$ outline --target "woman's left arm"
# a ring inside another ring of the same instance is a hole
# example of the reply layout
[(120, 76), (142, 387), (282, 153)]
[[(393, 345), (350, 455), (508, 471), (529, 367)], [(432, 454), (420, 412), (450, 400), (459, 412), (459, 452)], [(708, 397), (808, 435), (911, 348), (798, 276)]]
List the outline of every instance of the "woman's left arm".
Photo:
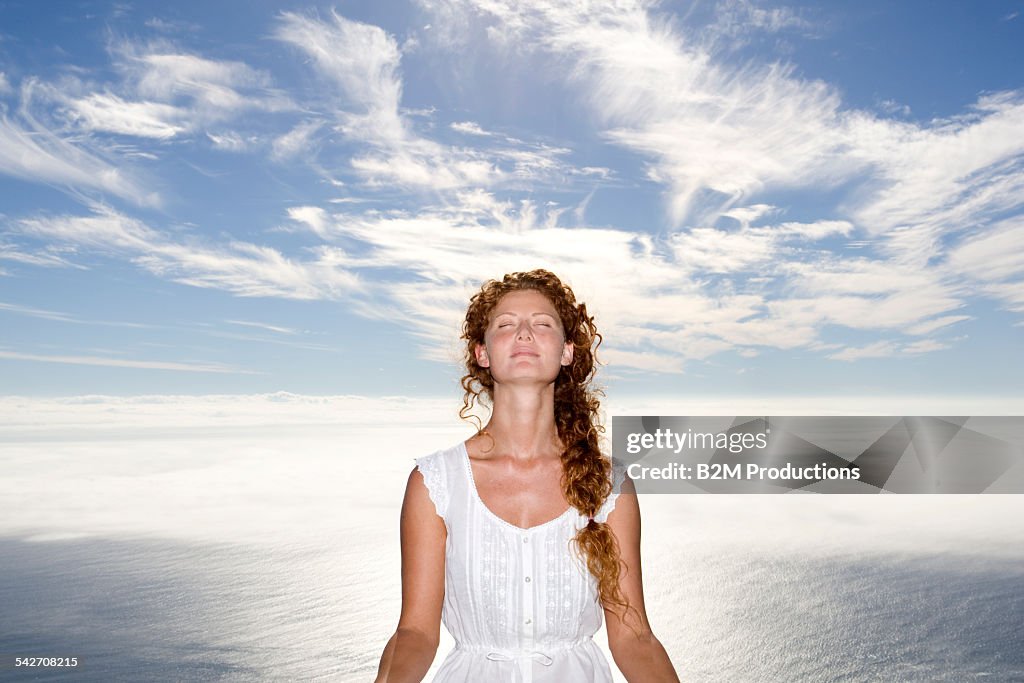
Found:
[(679, 683), (679, 678), (664, 648), (653, 632), (647, 619), (643, 594), (640, 548), (641, 526), (639, 506), (633, 482), (627, 477), (624, 481), (614, 509), (606, 521), (617, 538), (622, 560), (626, 565), (621, 568), (620, 587), (622, 594), (628, 601), (632, 609), (628, 610), (624, 622), (621, 615), (606, 608), (605, 613), (610, 651), (617, 666), (628, 681), (646, 683)]

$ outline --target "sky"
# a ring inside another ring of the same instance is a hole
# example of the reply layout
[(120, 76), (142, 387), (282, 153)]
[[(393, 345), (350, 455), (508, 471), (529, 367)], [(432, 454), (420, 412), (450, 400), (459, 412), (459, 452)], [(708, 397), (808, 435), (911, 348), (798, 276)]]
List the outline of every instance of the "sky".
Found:
[(486, 279), (541, 266), (555, 271), (586, 301), (603, 335), (599, 380), (618, 395), (735, 396), (963, 396), (1020, 399), (1024, 369), (1024, 187), (1024, 1), (777, 4), (744, 0), (721, 2), (442, 0), (335, 2), (0, 2), (0, 394), (11, 396), (292, 393), (313, 395), (428, 396), (457, 394), (460, 322), (469, 297)]

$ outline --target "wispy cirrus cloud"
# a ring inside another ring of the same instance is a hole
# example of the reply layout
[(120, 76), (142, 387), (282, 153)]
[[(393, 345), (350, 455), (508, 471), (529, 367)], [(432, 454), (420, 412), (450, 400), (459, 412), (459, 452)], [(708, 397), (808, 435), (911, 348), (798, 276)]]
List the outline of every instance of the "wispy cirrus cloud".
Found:
[[(73, 72), (62, 77), (59, 85), (31, 77), (23, 79), (18, 93), (19, 103), (14, 117), (0, 107), (0, 171), (23, 179), (108, 194), (142, 206), (159, 206), (161, 197), (125, 158), (138, 155), (120, 153), (119, 147), (95, 136), (113, 136), (166, 141), (221, 125), (248, 111), (279, 112), (295, 108), (287, 96), (273, 88), (269, 75), (239, 62), (211, 60), (181, 51), (166, 41), (143, 44), (123, 40), (109, 50), (120, 79), (99, 84), (83, 80)], [(218, 131), (209, 138), (218, 147), (235, 151), (247, 146), (236, 131)], [(144, 158), (156, 159), (152, 151), (143, 154)]]
[[(669, 217), (675, 225), (710, 223), (720, 214), (770, 190), (812, 188), (816, 191), (852, 182), (861, 189), (836, 208), (870, 234), (884, 236), (889, 256), (926, 261), (941, 254), (942, 234), (988, 221), (1000, 211), (1020, 210), (1024, 195), (1024, 100), (1019, 92), (983, 94), (967, 114), (944, 121), (910, 123), (844, 107), (838, 91), (825, 82), (800, 78), (793, 65), (736, 63), (692, 27), (661, 18), (650, 3), (640, 1), (569, 4), (540, 0), (522, 3), (505, 0), (424, 0), (421, 4), (438, 19), (456, 16), (442, 39), (460, 30), (463, 41), (492, 36), (499, 29), (518, 52), (542, 52), (564, 61), (563, 76), (585, 96), (602, 136), (649, 159), (649, 177), (667, 188)], [(747, 1), (721, 5), (722, 16), (741, 16), (763, 31), (800, 26), (802, 20), (786, 9), (761, 9)]]
[(380, 27), (350, 20), (334, 12), (326, 19), (285, 11), (274, 36), (305, 54), (311, 61), (318, 76), (332, 85), (325, 103), (333, 108), (336, 128), (350, 140), (367, 145), (369, 150), (349, 159), (349, 167), (371, 184), (391, 184), (448, 188), (474, 183), (485, 183), (493, 169), (487, 164), (455, 154), (436, 143), (417, 135), (400, 111), (402, 84), (399, 72), (401, 55), (397, 42)]
[[(1018, 91), (982, 94), (964, 114), (944, 120), (910, 122), (844, 106), (839, 91), (826, 82), (801, 78), (793, 64), (736, 62), (732, 51), (747, 40), (750, 31), (815, 33), (815, 28), (796, 12), (739, 1), (717, 5), (711, 25), (698, 27), (658, 13), (656, 5), (643, 1), (577, 3), (456, 0), (424, 0), (419, 4), (443, 25), (435, 40), (490, 51), (491, 57), (520, 61), (525, 53), (552, 69), (581, 94), (599, 136), (646, 159), (649, 178), (665, 187), (670, 224), (683, 229), (669, 235), (667, 244), (676, 246), (675, 263), (727, 279), (715, 279), (717, 290), (759, 301), (761, 314), (717, 328), (719, 337), (737, 345), (752, 341), (749, 332), (787, 319), (799, 343), (820, 345), (816, 331), (826, 324), (930, 336), (972, 316), (955, 314), (981, 293), (996, 298), (1018, 311), (1022, 301), (1012, 254), (1024, 250), (1024, 237), (1002, 226), (1000, 217), (1020, 211), (1024, 203), (1024, 100)], [(806, 253), (779, 240), (795, 226), (768, 220), (766, 199), (776, 191), (820, 193), (827, 188), (841, 195), (820, 221), (808, 220), (803, 237), (833, 240), (826, 248)], [(895, 340), (882, 345), (848, 349), (850, 358), (938, 349), (939, 345)], [(980, 287), (966, 274), (995, 249), (1005, 250)], [(843, 236), (865, 252), (855, 259), (835, 244)], [(741, 230), (718, 229), (724, 216), (736, 219)]]
[(715, 213), (740, 204), (767, 186), (797, 186), (814, 182), (819, 188), (837, 184), (863, 166), (863, 162), (841, 153), (846, 142), (840, 132), (840, 98), (826, 83), (796, 79), (793, 68), (778, 64), (734, 68), (717, 61), (704, 40), (692, 38), (675, 25), (654, 15), (648, 2), (598, 2), (575, 4), (542, 1), (523, 3), (505, 1), (445, 0), (421, 3), (437, 16), (470, 17), (453, 25), (480, 37), (501, 32), (517, 49), (508, 55), (513, 59), (519, 51), (548, 53), (565, 62), (564, 77), (578, 86), (604, 138), (650, 159), (649, 178), (667, 187), (670, 220), (677, 226), (689, 218), (700, 224)]
[(25, 218), (14, 222), (11, 227), (21, 235), (88, 248), (96, 252), (125, 258), (156, 275), (181, 283), (199, 287), (221, 289), (239, 296), (257, 296), (296, 299), (336, 299), (361, 287), (348, 267), (349, 257), (340, 248), (324, 246), (312, 249), (307, 259), (290, 257), (273, 248), (240, 241), (219, 245), (177, 241), (137, 220), (104, 205), (96, 204), (90, 215), (78, 216), (71, 215)]
[[(818, 242), (850, 233), (849, 223), (750, 222), (771, 217), (772, 207), (758, 206), (733, 212), (743, 224), (739, 230), (704, 228), (653, 236), (622, 229), (587, 227), (568, 228), (559, 223), (562, 207), (503, 200), (481, 190), (457, 194), (453, 201), (413, 212), (337, 212), (314, 206), (293, 207), (287, 212), (292, 223), (323, 241), (297, 258), (255, 243), (200, 243), (174, 238), (102, 205), (93, 206), (92, 215), (24, 218), (13, 225), (22, 236), (130, 260), (156, 276), (189, 285), (222, 290), (236, 295), (301, 299), (348, 299), (354, 311), (366, 317), (409, 321), (412, 333), (423, 340), (425, 357), (449, 361), (467, 297), (482, 280), (510, 270), (548, 267), (566, 277), (588, 299), (595, 301), (603, 324), (614, 326), (617, 335), (605, 346), (619, 369), (681, 371), (689, 361), (706, 359), (723, 352), (757, 353), (759, 349), (805, 348), (841, 360), (898, 353), (919, 353), (944, 347), (917, 342), (968, 317), (950, 314), (962, 306), (957, 287), (925, 272), (889, 272), (870, 259), (838, 260)], [(826, 325), (903, 334), (907, 338), (881, 347), (842, 350), (822, 340)], [(399, 273), (395, 278), (361, 278), (361, 273)]]
[(714, 4), (711, 24), (703, 32), (709, 41), (708, 46), (710, 50), (718, 47), (728, 50), (734, 50), (746, 44), (749, 36), (756, 33), (775, 34), (786, 31), (792, 31), (806, 35), (815, 35), (818, 29), (811, 20), (802, 17), (800, 11), (784, 6), (765, 7), (751, 0), (722, 0)]
[[(79, 94), (53, 95), (62, 102), (67, 118), (80, 130), (146, 138), (169, 139), (222, 124), (250, 111), (277, 112), (293, 110), (295, 106), (284, 92), (275, 88), (269, 74), (237, 61), (215, 60), (192, 54), (165, 40), (146, 42), (124, 40), (111, 44), (110, 53), (120, 81), (106, 84), (101, 92), (94, 90), (92, 84), (79, 83)], [(221, 136), (235, 134), (229, 131)]]
[(235, 320), (227, 320), (224, 322), (234, 325), (238, 325), (246, 327), (252, 327), (287, 335), (293, 335), (298, 334), (299, 331), (295, 329), (260, 322)]
[(977, 235), (971, 235), (962, 240), (949, 254), (948, 261), (950, 267), (977, 282), (986, 293), (1002, 301), (1011, 310), (1024, 313), (1024, 217), (1016, 216), (1009, 219), (997, 222), (992, 228)]
[[(333, 11), (328, 19), (285, 11), (274, 36), (302, 52), (310, 59), (318, 76), (333, 86), (324, 104), (333, 112), (335, 129), (363, 148), (345, 158), (348, 166), (367, 186), (377, 188), (403, 187), (444, 191), (550, 181), (563, 182), (560, 176), (587, 176), (564, 160), (570, 150), (541, 143), (535, 145), (503, 136), (487, 146), (457, 146), (440, 142), (422, 133), (401, 105), (403, 85), (400, 67), (402, 52), (395, 38), (379, 27), (350, 20)], [(279, 138), (275, 152), (287, 151), (308, 136), (309, 123), (293, 131), (297, 138)], [(452, 131), (489, 139), (475, 123), (453, 122)]]
[(887, 340), (881, 340), (862, 347), (849, 347), (828, 356), (833, 359), (850, 362), (870, 358), (882, 358), (911, 355), (936, 351), (948, 348), (947, 344), (933, 340), (921, 340), (914, 342), (902, 344)]
[(493, 136), (493, 133), (483, 130), (477, 123), (470, 121), (451, 122), (450, 128), (457, 132), (469, 135), (484, 137), (489, 137)]
[(8, 303), (0, 302), (0, 311), (60, 322), (89, 325), (96, 325), (135, 328), (150, 328), (155, 326), (142, 323), (86, 319), (68, 313)]
[(279, 161), (285, 161), (302, 154), (309, 150), (317, 133), (323, 128), (325, 122), (314, 120), (308, 120), (297, 125), (287, 132), (275, 138), (272, 144), (272, 158)]
[[(613, 326), (617, 334), (605, 346), (620, 368), (681, 370), (687, 361), (705, 359), (724, 351), (753, 352), (765, 348), (800, 348), (836, 354), (837, 346), (823, 343), (822, 334), (827, 325), (907, 334), (908, 340), (888, 351), (925, 352), (929, 347), (910, 344), (969, 317), (947, 315), (963, 305), (956, 288), (933, 275), (888, 273), (871, 261), (848, 263), (834, 259), (828, 249), (815, 243), (852, 230), (847, 222), (749, 224), (737, 232), (704, 227), (658, 237), (621, 229), (584, 227), (566, 228), (557, 223), (558, 208), (500, 201), (487, 192), (459, 193), (457, 202), (414, 214), (333, 214), (314, 206), (292, 209), (291, 217), (322, 239), (362, 244), (351, 264), (356, 269), (393, 270), (413, 275), (413, 282), (376, 282), (376, 296), (392, 303), (362, 314), (406, 318), (428, 344), (424, 352), (431, 358), (450, 360), (453, 338), (468, 295), (483, 280), (509, 270), (548, 267), (565, 276), (589, 300), (595, 301), (602, 324)], [(825, 273), (828, 268), (844, 270), (851, 278), (841, 285), (819, 287), (811, 281), (817, 277), (827, 284), (845, 282), (841, 272)], [(769, 207), (755, 207), (749, 214), (770, 215)]]
[(197, 363), (151, 360), (138, 360), (97, 356), (65, 355), (49, 355), (11, 351), (0, 349), (0, 358), (48, 363), (113, 367), (126, 368), (225, 374), (257, 374), (253, 371), (214, 363)]
[[(1024, 313), (1024, 235), (1016, 218), (1024, 199), (1024, 101), (1018, 91), (980, 94), (960, 116), (917, 122), (895, 105), (859, 110), (843, 102), (842, 84), (804, 78), (795, 64), (746, 60), (750, 41), (814, 33), (808, 11), (735, 0), (670, 16), (671, 7), (645, 0), (567, 3), (553, 0), (421, 0), (433, 27), (404, 34), (328, 12), (266, 15), (274, 58), (241, 50), (252, 63), (203, 55), (184, 40), (115, 40), (107, 46), (111, 70), (67, 69), (58, 80), (22, 79), (18, 107), (0, 118), (0, 170), (22, 178), (71, 187), (88, 211), (27, 209), (20, 219), (4, 217), (12, 242), (0, 244), (0, 259), (28, 266), (60, 266), (95, 255), (125, 260), (154, 277), (240, 296), (345, 301), (350, 313), (405, 322), (429, 358), (448, 359), (467, 296), (482, 280), (515, 269), (549, 266), (570, 280), (615, 331), (603, 348), (619, 369), (682, 372), (695, 362), (731, 352), (749, 359), (771, 350), (799, 350), (843, 362), (941, 351), (983, 296)], [(155, 206), (154, 188), (179, 182), (207, 204), (168, 215), (128, 210), (115, 200)], [(406, 78), (424, 68), (457, 70), (465, 54), (479, 55), (487, 83), (458, 82), (449, 90)], [(553, 95), (530, 102), (531, 118), (494, 114), (475, 97), (521, 85), (524, 96)], [(271, 326), (260, 339), (228, 330), (216, 334), (283, 344)], [(211, 181), (192, 187), (171, 160)], [(213, 149), (247, 156), (211, 155), (221, 167), (189, 153)], [(661, 191), (665, 216), (647, 205)], [(272, 238), (231, 239), (263, 230)], [(310, 169), (325, 181), (310, 191)], [(267, 229), (266, 215), (287, 221)], [(322, 197), (323, 186), (347, 197)], [(140, 167), (161, 175), (147, 180)]]
[(33, 113), (33, 100), (40, 84), (36, 79), (27, 79), (21, 84), (20, 93), (21, 104), (15, 117), (9, 117), (5, 107), (0, 104), (0, 172), (25, 180), (52, 184), (64, 187), (105, 192), (138, 205), (153, 206), (160, 204), (159, 194), (145, 186), (130, 169), (107, 158), (98, 151), (58, 133), (54, 129), (40, 121)]
[(42, 251), (28, 252), (20, 249), (10, 244), (0, 243), (0, 260), (7, 260), (34, 266), (51, 267), (68, 267), (80, 269), (85, 269), (82, 265), (73, 263), (65, 258), (59, 251), (52, 248), (46, 248)]
[(131, 136), (161, 139), (170, 139), (188, 129), (184, 123), (188, 117), (187, 112), (177, 107), (157, 102), (136, 102), (128, 101), (109, 93), (93, 93), (72, 101), (68, 113), (72, 120), (82, 129), (114, 133)]

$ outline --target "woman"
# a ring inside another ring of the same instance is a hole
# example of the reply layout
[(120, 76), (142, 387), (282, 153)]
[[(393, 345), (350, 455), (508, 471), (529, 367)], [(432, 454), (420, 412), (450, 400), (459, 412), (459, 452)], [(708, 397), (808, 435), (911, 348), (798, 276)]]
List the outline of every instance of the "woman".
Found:
[(640, 517), (633, 484), (599, 452), (596, 420), (599, 403), (589, 385), (595, 371), (595, 350), (601, 339), (586, 308), (552, 272), (537, 270), (488, 281), (471, 300), (462, 331), (467, 344), (463, 419), (483, 394), (492, 407), (488, 424), (465, 443), (420, 459), (409, 478), (401, 515), (402, 571), (402, 610), (397, 630), (384, 648), (377, 683), (420, 682), (437, 654), (441, 618), (457, 642), (434, 679), (436, 683), (612, 683), (608, 662), (591, 638), (606, 617), (610, 652), (627, 680), (646, 683), (679, 680), (668, 657), (649, 626), (644, 607), (640, 563)]

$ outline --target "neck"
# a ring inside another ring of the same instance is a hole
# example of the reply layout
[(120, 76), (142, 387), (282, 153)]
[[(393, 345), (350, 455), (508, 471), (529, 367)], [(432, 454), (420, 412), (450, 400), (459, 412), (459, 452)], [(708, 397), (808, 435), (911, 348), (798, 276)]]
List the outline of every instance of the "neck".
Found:
[(496, 450), (521, 461), (549, 457), (553, 453), (557, 456), (561, 454), (561, 446), (554, 417), (554, 385), (550, 384), (543, 387), (508, 387), (496, 385), (493, 392), (494, 402), (491, 417), (485, 429), (494, 440)]

